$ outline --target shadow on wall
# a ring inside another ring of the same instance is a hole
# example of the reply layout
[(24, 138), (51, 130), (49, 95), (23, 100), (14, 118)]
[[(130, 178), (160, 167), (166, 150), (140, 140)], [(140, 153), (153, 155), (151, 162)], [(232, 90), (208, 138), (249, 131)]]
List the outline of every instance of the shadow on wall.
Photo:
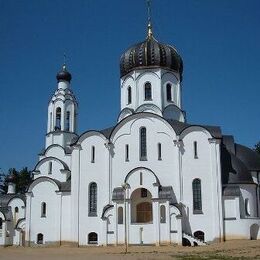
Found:
[(258, 236), (259, 229), (259, 225), (257, 224), (253, 224), (252, 226), (251, 224), (250, 231), (250, 239), (252, 240), (256, 240)]

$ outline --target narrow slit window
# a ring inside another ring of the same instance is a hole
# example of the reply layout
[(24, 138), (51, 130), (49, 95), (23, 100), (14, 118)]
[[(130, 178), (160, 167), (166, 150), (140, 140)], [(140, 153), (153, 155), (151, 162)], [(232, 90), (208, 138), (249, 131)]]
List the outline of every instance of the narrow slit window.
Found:
[(172, 85), (171, 84), (167, 84), (166, 87), (167, 101), (170, 102), (172, 101)]
[(194, 147), (194, 158), (197, 159), (198, 159), (198, 148), (197, 141), (194, 141), (193, 145)]
[(52, 126), (52, 119), (53, 121), (52, 116), (52, 111), (50, 114), (50, 119), (49, 117), (50, 122), (49, 120), (50, 126), (50, 127), (49, 131), (53, 131)]
[(94, 182), (89, 185), (89, 216), (97, 216), (97, 184)]
[(194, 179), (192, 183), (193, 195), (193, 210), (195, 214), (202, 213), (202, 205), (201, 188), (201, 183), (200, 179)]
[(148, 82), (146, 83), (145, 84), (145, 100), (152, 100), (152, 91), (151, 84), (152, 83)]
[(162, 148), (161, 143), (158, 143), (158, 160), (162, 160)]
[(48, 174), (52, 174), (52, 162), (49, 162), (48, 169)]
[(140, 172), (140, 185), (143, 185), (143, 174), (144, 173)]
[(46, 204), (44, 201), (41, 205), (41, 217), (46, 217)]
[(161, 205), (160, 208), (160, 223), (166, 223), (166, 207), (163, 205)]
[(147, 150), (146, 129), (147, 128), (143, 127), (140, 130), (140, 160), (147, 160)]
[(69, 131), (70, 129), (70, 113), (71, 112), (67, 111), (66, 116), (66, 131)]
[(92, 146), (91, 149), (91, 163), (94, 163), (95, 161), (95, 146)]
[(123, 224), (123, 209), (124, 208), (120, 207), (118, 209), (118, 224)]
[(130, 85), (127, 90), (127, 92), (128, 104), (131, 104), (132, 102), (132, 93)]
[(129, 161), (129, 146), (127, 143), (125, 146), (125, 161)]

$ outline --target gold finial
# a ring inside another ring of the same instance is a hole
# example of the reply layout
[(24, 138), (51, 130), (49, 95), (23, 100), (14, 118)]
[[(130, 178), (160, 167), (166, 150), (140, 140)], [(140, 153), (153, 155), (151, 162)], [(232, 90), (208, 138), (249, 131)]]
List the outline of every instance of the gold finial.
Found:
[(148, 38), (152, 37), (152, 33), (153, 35), (152, 30), (151, 15), (151, 0), (147, 0), (147, 7), (148, 23)]

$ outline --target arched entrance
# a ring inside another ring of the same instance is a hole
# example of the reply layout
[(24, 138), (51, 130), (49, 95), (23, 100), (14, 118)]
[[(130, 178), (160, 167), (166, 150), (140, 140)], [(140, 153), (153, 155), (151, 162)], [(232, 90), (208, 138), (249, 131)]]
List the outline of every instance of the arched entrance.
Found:
[(148, 224), (153, 222), (153, 218), (152, 201), (152, 196), (150, 192), (146, 189), (144, 188), (137, 188), (132, 194), (130, 200), (131, 198), (131, 223), (144, 224)]

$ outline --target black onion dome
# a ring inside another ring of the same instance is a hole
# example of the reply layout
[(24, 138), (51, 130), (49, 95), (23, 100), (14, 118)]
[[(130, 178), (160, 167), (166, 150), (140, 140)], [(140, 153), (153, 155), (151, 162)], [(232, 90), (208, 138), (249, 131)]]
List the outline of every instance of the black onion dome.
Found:
[(169, 69), (178, 72), (180, 75), (180, 80), (182, 80), (183, 66), (183, 62), (181, 57), (175, 48), (169, 45), (160, 43), (150, 34), (145, 41), (136, 44), (131, 47), (124, 53), (122, 55), (120, 59), (120, 72), (121, 78), (130, 72), (135, 69), (142, 68), (151, 68), (155, 67), (156, 68), (160, 67)]
[(71, 74), (68, 72), (65, 65), (64, 64), (61, 71), (57, 73), (56, 78), (58, 82), (62, 81), (66, 81), (70, 82), (72, 78)]

